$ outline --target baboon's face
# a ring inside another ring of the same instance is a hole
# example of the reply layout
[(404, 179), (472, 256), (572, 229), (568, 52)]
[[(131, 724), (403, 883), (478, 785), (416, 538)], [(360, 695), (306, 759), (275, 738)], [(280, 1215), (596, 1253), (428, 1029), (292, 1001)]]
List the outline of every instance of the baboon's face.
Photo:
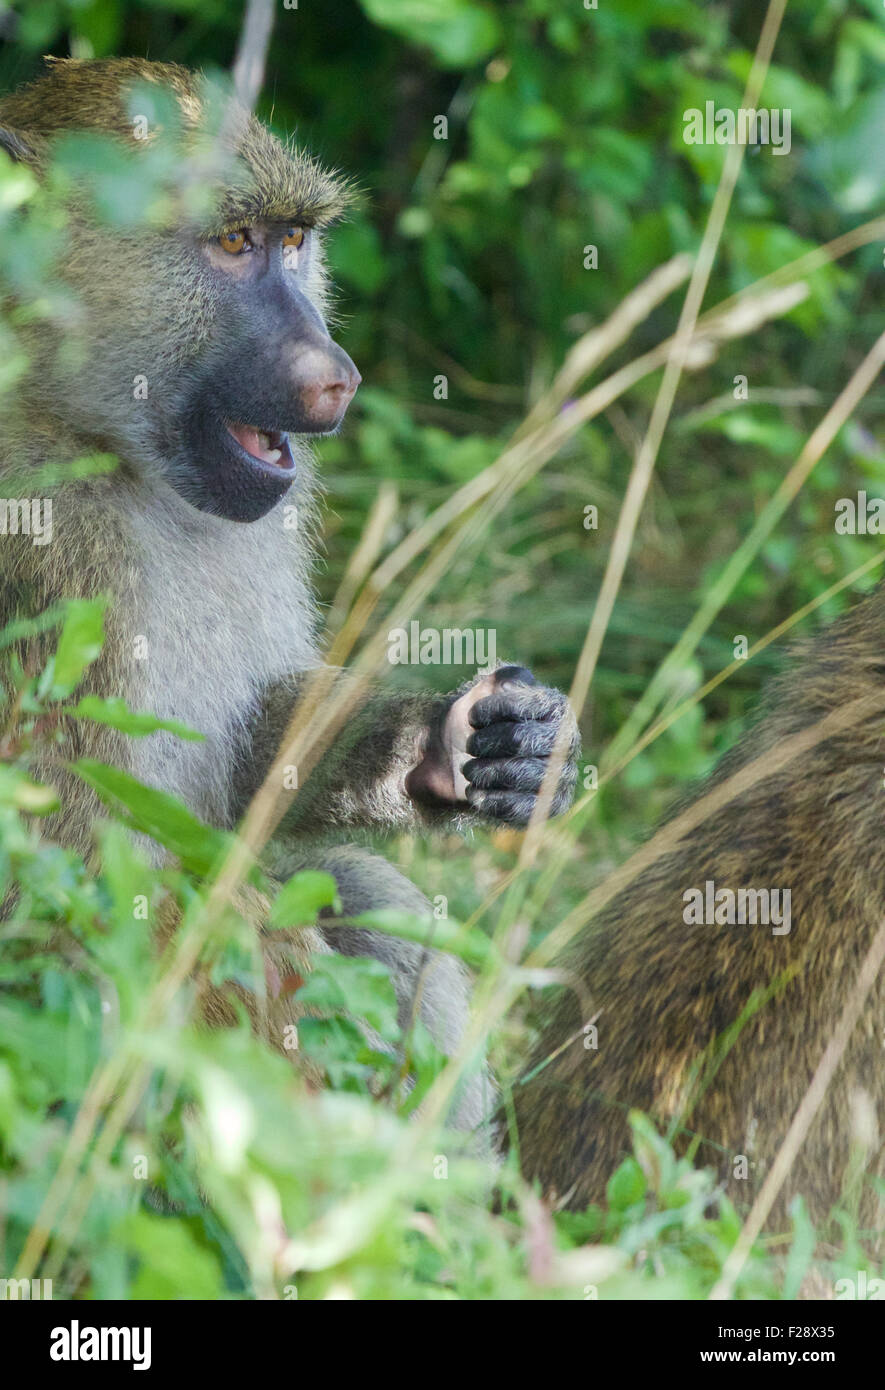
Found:
[[(253, 116), (197, 75), (137, 60), (77, 61), (56, 62), (35, 84), (3, 99), (0, 148), (42, 173), (55, 156), (55, 140), (81, 128), (113, 137), (115, 159), (125, 152), (138, 176), (138, 161), (153, 151), (158, 159), (143, 166), (149, 189), (161, 194), (140, 226), (109, 216), (89, 182), (66, 194), (57, 275), (73, 308), (61, 321), (35, 319), (27, 344), (31, 370), (21, 392), (31, 416), (44, 418), (74, 446), (90, 445), (116, 453), (127, 475), (160, 477), (196, 508), (238, 522), (256, 521), (276, 505), (293, 483), (299, 451), (294, 437), (336, 431), (361, 379), (353, 363), (326, 331), (320, 230), (338, 215), (349, 198), (346, 186), (305, 154), (282, 143)], [(164, 89), (174, 112), (146, 117), (147, 140), (133, 135), (132, 111), (152, 111), (150, 91)]]
[(203, 276), (208, 277), (215, 320), (205, 353), (191, 368), (192, 385), (181, 404), (182, 434), (172, 458), (169, 479), (193, 505), (236, 521), (253, 521), (267, 512), (285, 494), (296, 474), (290, 435), (331, 433), (338, 428), (361, 379), (351, 359), (331, 338), (320, 313), (309, 296), (315, 233), (304, 225), (269, 222), (233, 229), (198, 246)]
[(361, 378), (350, 357), (330, 337), (320, 309), (325, 295), (318, 231), (305, 222), (262, 220), (210, 235), (187, 228), (162, 234), (136, 232), (121, 236), (84, 226), (65, 274), (82, 311), (72, 327), (73, 352), (63, 361), (51, 349), (50, 367), (34, 372), (52, 394), (52, 408), (100, 447), (108, 447), (129, 468), (160, 476), (193, 506), (232, 521), (251, 522), (263, 516), (282, 499), (296, 478), (297, 436), (330, 433), (338, 429)]

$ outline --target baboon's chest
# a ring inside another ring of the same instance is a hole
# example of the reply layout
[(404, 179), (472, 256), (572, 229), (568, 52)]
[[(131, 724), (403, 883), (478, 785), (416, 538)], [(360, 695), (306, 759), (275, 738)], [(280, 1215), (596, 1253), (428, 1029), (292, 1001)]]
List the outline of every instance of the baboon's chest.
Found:
[(136, 520), (139, 566), (133, 646), (131, 698), (138, 707), (182, 721), (205, 735), (204, 743), (186, 742), (166, 734), (137, 741), (134, 774), (181, 797), (195, 812), (216, 825), (229, 823), (232, 762), (265, 685), (316, 663), (313, 629), (314, 603), (300, 558), (272, 514), (251, 526), (185, 517), (183, 525), (158, 526), (155, 514), (141, 514)]

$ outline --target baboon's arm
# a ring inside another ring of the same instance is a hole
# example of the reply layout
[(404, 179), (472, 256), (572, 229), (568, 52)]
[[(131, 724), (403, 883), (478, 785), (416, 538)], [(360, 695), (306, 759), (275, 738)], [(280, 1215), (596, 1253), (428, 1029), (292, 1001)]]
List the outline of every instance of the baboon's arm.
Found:
[[(422, 828), (463, 824), (479, 818), (523, 824), (530, 816), (560, 724), (568, 724), (567, 755), (552, 809), (556, 814), (571, 801), (578, 741), (576, 725), (564, 695), (538, 684), (523, 668), (506, 667), (479, 677), (447, 696), (423, 692), (373, 692), (355, 708), (307, 775), (297, 774), (298, 791), (281, 828), (302, 833), (334, 827)], [(240, 814), (270, 771), (305, 686), (305, 677), (293, 677), (267, 690), (239, 764), (235, 803)], [(279, 773), (281, 787), (295, 783), (291, 766)], [(338, 674), (335, 683), (351, 679), (346, 673)]]

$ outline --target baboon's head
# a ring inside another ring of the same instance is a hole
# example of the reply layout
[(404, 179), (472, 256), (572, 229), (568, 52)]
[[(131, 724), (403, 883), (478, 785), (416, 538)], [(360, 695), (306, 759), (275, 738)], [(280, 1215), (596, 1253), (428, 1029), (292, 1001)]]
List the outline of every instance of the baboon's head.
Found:
[(67, 427), (79, 441), (117, 453), (126, 469), (159, 473), (195, 507), (238, 521), (255, 521), (278, 502), (294, 480), (297, 446), (290, 436), (331, 432), (338, 427), (361, 378), (347, 354), (331, 340), (323, 318), (324, 284), (319, 230), (343, 210), (348, 189), (310, 158), (287, 147), (204, 78), (176, 66), (125, 59), (91, 62), (51, 60), (43, 77), (0, 101), (0, 144), (12, 158), (34, 168), (49, 203), (65, 209), (64, 225), (58, 237), (57, 276), (74, 293), (63, 333), (56, 320), (39, 322), (28, 343), (31, 365), (23, 390), (32, 419), (35, 410)]

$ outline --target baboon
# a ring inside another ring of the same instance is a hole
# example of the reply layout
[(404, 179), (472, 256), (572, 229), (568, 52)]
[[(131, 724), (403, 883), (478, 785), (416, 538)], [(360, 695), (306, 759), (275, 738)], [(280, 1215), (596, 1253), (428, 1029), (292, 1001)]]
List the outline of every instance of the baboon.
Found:
[[(176, 796), (212, 826), (235, 828), (276, 751), (307, 673), (321, 664), (317, 605), (311, 588), (313, 484), (308, 436), (336, 431), (361, 379), (353, 363), (328, 334), (321, 235), (347, 202), (348, 185), (276, 137), (250, 113), (230, 102), (220, 129), (209, 126), (216, 104), (205, 79), (178, 66), (125, 59), (98, 61), (49, 60), (44, 75), (0, 101), (0, 146), (43, 179), (59, 138), (70, 132), (101, 132), (137, 158), (166, 136), (162, 124), (139, 139), (130, 93), (154, 89), (173, 103), (186, 147), (221, 148), (229, 163), (204, 216), (185, 210), (176, 225), (112, 226), (97, 217), (88, 199), (71, 191), (57, 273), (76, 305), (63, 335), (55, 322), (31, 315), (22, 330), (30, 366), (6, 405), (1, 467), (7, 490), (49, 461), (109, 450), (120, 465), (111, 474), (65, 481), (54, 490), (52, 544), (36, 546), (23, 534), (2, 541), (2, 622), (70, 597), (111, 594), (104, 651), (84, 677), (80, 693), (124, 696), (130, 707), (183, 721), (206, 736), (201, 745), (161, 733), (137, 740), (83, 721), (66, 727), (62, 744), (43, 751), (37, 771), (60, 792), (61, 806), (47, 833), (87, 855), (100, 805), (62, 766), (72, 755), (98, 758)], [(373, 693), (312, 773), (279, 831), (273, 865), (328, 867), (337, 879), (343, 916), (390, 905), (429, 912), (425, 898), (384, 860), (351, 846), (306, 851), (311, 835), (365, 827), (425, 829), (481, 821), (525, 822), (532, 809), (558, 728), (567, 720), (572, 748), (556, 792), (554, 811), (568, 804), (575, 778), (576, 725), (564, 697), (518, 667), (502, 667), (450, 695)], [(327, 927), (325, 945), (353, 954), (374, 954), (391, 965), (402, 1021), (408, 1020), (420, 971), (420, 1013), (441, 1048), (450, 1053), (462, 1030), (468, 998), (466, 973), (455, 960), (373, 933)], [(457, 1123), (475, 1125), (483, 1106), (479, 1079), (462, 1101)], [(298, 506), (298, 527), (285, 524), (289, 504)]]
[[(550, 1003), (540, 1042), (514, 1098), (519, 1151), (524, 1171), (559, 1200), (576, 1207), (604, 1200), (607, 1180), (630, 1149), (627, 1114), (634, 1106), (676, 1132), (681, 1150), (700, 1139), (696, 1158), (716, 1167), (734, 1201), (745, 1203), (764, 1177), (812, 1078), (885, 911), (885, 663), (885, 585), (800, 650), (799, 659), (773, 683), (764, 715), (721, 763), (699, 794), (703, 799), (745, 768), (753, 784), (709, 811), (618, 893), (574, 940), (561, 963), (573, 982)], [(881, 972), (771, 1219), (785, 1229), (790, 1198), (801, 1193), (820, 1222), (838, 1201), (858, 1211), (869, 1228), (882, 1228), (881, 1210), (869, 1175), (885, 1176), (883, 1057), (885, 1038), (885, 980)], [(778, 767), (791, 738), (805, 729), (807, 745)], [(757, 890), (778, 891), (776, 900), (760, 898)]]

